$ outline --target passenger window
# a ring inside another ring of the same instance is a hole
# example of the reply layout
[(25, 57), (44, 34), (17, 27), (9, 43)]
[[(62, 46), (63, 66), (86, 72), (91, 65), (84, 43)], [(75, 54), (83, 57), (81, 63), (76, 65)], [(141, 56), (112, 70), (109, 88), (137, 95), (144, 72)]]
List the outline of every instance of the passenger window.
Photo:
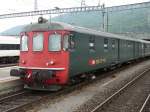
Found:
[(131, 47), (131, 43), (129, 41), (128, 43), (128, 47)]
[(41, 33), (37, 33), (39, 34), (35, 34), (33, 38), (33, 51), (42, 51), (43, 49), (43, 34)]
[(115, 47), (115, 40), (112, 40), (112, 49), (116, 48)]
[(104, 38), (104, 51), (106, 51), (107, 53), (108, 49), (108, 39), (106, 38)]
[(89, 50), (92, 51), (90, 52), (95, 51), (95, 37), (90, 37), (89, 40)]

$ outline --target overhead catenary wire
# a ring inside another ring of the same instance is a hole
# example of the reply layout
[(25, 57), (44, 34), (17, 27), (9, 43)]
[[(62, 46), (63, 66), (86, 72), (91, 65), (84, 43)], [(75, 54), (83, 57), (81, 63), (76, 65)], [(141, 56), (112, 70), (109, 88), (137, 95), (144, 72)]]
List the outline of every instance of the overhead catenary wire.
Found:
[[(36, 11), (22, 12), (17, 13), (3, 14), (0, 15), (0, 19), (9, 18), (21, 17), (30, 16), (44, 15), (53, 14), (69, 13), (83, 12), (90, 11), (102, 11), (102, 7), (100, 6), (88, 6), (84, 7), (80, 7), (64, 8), (60, 8), (59, 10), (57, 9), (41, 10)], [(134, 9), (142, 8), (146, 8), (150, 7), (150, 2), (143, 2), (145, 3), (141, 3), (126, 5), (112, 7), (108, 7), (104, 9), (105, 10), (107, 9), (108, 12), (119, 11), (129, 10)]]

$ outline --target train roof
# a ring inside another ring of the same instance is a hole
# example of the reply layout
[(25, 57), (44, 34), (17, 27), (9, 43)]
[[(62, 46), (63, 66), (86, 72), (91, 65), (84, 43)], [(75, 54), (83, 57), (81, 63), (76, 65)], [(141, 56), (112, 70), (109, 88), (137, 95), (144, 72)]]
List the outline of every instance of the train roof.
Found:
[(14, 36), (0, 36), (0, 44), (19, 44), (20, 43), (20, 39), (18, 37)]
[(135, 41), (147, 43), (150, 43), (149, 41), (147, 41), (139, 39), (135, 39), (125, 36), (118, 35), (106, 32), (100, 31), (95, 30), (83, 27), (76, 26), (60, 22), (47, 22), (45, 23), (40, 23), (40, 24), (38, 23), (30, 24), (24, 27), (22, 31), (22, 32), (37, 31), (41, 31), (56, 30), (66, 30), (78, 32), (88, 34), (97, 35), (110, 38), (114, 38), (126, 40)]

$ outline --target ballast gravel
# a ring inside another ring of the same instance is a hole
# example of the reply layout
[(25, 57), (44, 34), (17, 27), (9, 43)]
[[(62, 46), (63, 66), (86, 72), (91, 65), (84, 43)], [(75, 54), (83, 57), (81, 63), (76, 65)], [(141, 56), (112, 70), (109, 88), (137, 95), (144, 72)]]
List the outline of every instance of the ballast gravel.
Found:
[(116, 77), (105, 77), (105, 78), (101, 80), (91, 84), (79, 90), (76, 90), (68, 94), (64, 95), (61, 96), (55, 99), (52, 99), (52, 100), (32, 109), (33, 110), (28, 110), (28, 112), (88, 112), (96, 106), (94, 105), (96, 105), (102, 102), (120, 88), (128, 82), (134, 77), (140, 73), (142, 73), (145, 69), (150, 67), (150, 60), (146, 60), (146, 61), (141, 62), (131, 67), (116, 73), (115, 76)]

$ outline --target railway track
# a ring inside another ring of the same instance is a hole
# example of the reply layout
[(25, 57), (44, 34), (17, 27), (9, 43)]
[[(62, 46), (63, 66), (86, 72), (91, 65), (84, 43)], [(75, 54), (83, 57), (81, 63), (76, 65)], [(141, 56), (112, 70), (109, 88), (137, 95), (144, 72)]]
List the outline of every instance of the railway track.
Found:
[(25, 107), (27, 105), (32, 104), (32, 102), (36, 101), (41, 98), (41, 97), (45, 95), (46, 94), (37, 93), (39, 94), (29, 91), (22, 91), (8, 96), (6, 96), (0, 99), (0, 112), (11, 112), (15, 111), (14, 112), (18, 111), (19, 112), (19, 109)]
[(95, 81), (89, 80), (91, 81), (85, 81), (76, 85), (74, 85), (70, 87), (68, 87), (58, 92), (39, 92), (25, 91), (9, 95), (9, 96), (0, 97), (0, 112), (11, 112), (15, 111), (14, 112), (18, 111), (19, 112), (25, 108), (29, 106), (30, 107), (32, 107), (30, 106), (36, 104), (35, 107), (36, 105), (37, 107), (37, 102), (41, 102), (49, 99), (53, 99), (63, 94), (66, 94), (72, 92), (72, 91), (81, 89), (83, 87), (88, 86), (88, 84), (95, 83), (95, 82), (100, 80), (104, 78), (109, 76), (112, 77), (114, 73), (120, 72), (120, 71), (125, 69), (135, 64), (133, 63), (132, 65), (122, 66), (121, 68), (115, 69), (111, 71), (105, 72), (101, 72), (101, 75), (94, 80)]
[(27, 93), (27, 91), (22, 90), (20, 91), (19, 91), (5, 95), (0, 96), (0, 103), (4, 101), (9, 99), (10, 98), (21, 95)]
[(44, 103), (50, 99), (51, 100), (56, 98), (61, 95), (67, 94), (75, 90), (78, 90), (82, 88), (83, 87), (88, 86), (88, 84), (95, 83), (97, 81), (99, 81), (104, 78), (109, 76), (113, 78), (115, 73), (119, 72), (128, 68), (138, 63), (134, 63), (126, 66), (123, 66), (117, 69), (115, 69), (111, 71), (106, 72), (102, 72), (100, 76), (98, 77), (93, 81), (89, 80), (91, 81), (85, 81), (76, 85), (74, 85), (70, 87), (70, 86), (60, 91), (56, 92), (41, 92), (25, 91), (13, 94), (8, 96), (2, 97), (0, 97), (0, 112), (19, 112), (26, 109), (27, 108), (29, 108), (33, 106), (33, 107), (38, 105), (37, 102), (42, 102)]
[(88, 84), (88, 81), (85, 82), (81, 83), (80, 83), (76, 85), (74, 85), (70, 87), (57, 92), (39, 92), (27, 91), (18, 93), (8, 96), (4, 97), (0, 99), (0, 112), (19, 112), (23, 110), (27, 107), (36, 104), (35, 106), (37, 106), (37, 102), (41, 102), (46, 100), (51, 99), (51, 100), (56, 98), (61, 95), (69, 93), (75, 90), (79, 89)]
[[(149, 101), (150, 103), (149, 98), (150, 96), (147, 98), (148, 100), (147, 99), (140, 110), (140, 106), (143, 101), (144, 103), (143, 98), (141, 100), (140, 94), (141, 96), (141, 91), (144, 91), (141, 97), (147, 97), (147, 93), (148, 95), (150, 91), (150, 79), (149, 75), (150, 73), (150, 69), (147, 69), (142, 73), (137, 76), (132, 80), (125, 85), (120, 89), (109, 97), (104, 101), (98, 105), (94, 106), (96, 107), (89, 112), (131, 112), (129, 111), (134, 112), (150, 112), (150, 111), (144, 111), (147, 103)], [(132, 101), (134, 101), (134, 104), (132, 104)], [(135, 95), (139, 94), (138, 95), (138, 96)]]
[(51, 99), (51, 100), (58, 97), (58, 96), (66, 94), (78, 89), (81, 88), (87, 84), (85, 83), (89, 83), (87, 82), (82, 82), (84, 83), (80, 83), (76, 85), (74, 85), (68, 88), (61, 90), (57, 92), (44, 92), (27, 91), (19, 93), (18, 93), (8, 96), (5, 97), (0, 99), (0, 112), (19, 112), (23, 110), (25, 109), (23, 108), (29, 107), (30, 107), (30, 106), (35, 104), (36, 107), (37, 105), (37, 101), (38, 103), (44, 101), (45, 103), (45, 100)]

